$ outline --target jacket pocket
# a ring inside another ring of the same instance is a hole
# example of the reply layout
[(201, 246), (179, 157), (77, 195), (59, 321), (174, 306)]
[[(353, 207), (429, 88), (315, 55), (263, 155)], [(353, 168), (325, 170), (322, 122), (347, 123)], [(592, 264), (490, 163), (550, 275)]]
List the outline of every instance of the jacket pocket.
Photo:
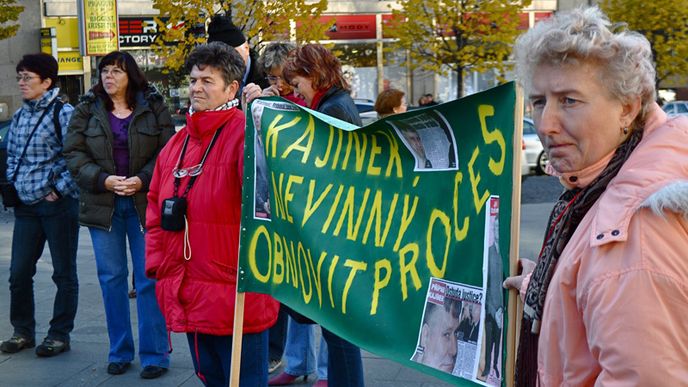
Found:
[(110, 153), (108, 150), (107, 142), (107, 138), (102, 128), (90, 126), (84, 131), (86, 146), (89, 151), (91, 157), (95, 160), (104, 160), (108, 158)]

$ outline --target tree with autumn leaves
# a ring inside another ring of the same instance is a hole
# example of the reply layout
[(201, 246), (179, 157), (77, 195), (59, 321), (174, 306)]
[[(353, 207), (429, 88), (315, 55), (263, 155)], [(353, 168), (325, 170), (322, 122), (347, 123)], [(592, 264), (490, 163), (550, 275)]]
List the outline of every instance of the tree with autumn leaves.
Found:
[(319, 18), (327, 7), (327, 0), (312, 1), (298, 0), (226, 0), (222, 1), (212, 0), (153, 0), (153, 7), (159, 10), (158, 29), (161, 37), (154, 43), (153, 49), (157, 54), (166, 59), (165, 64), (166, 68), (173, 71), (180, 70), (186, 58), (195, 45), (206, 42), (205, 25), (216, 14), (227, 14), (232, 16), (234, 24), (241, 29), (252, 47), (256, 47), (262, 42), (276, 40), (290, 40), (291, 22), (295, 22), (299, 26), (296, 38), (298, 42), (316, 41), (326, 37), (325, 32), (329, 26), (320, 23)]
[(24, 9), (24, 6), (16, 5), (16, 0), (0, 0), (0, 40), (14, 36), (19, 28), (18, 24), (5, 25), (6, 23), (16, 21), (18, 20), (19, 16)]
[(390, 48), (407, 50), (412, 70), (417, 68), (445, 75), (449, 71), (455, 71), (458, 79), (457, 96), (463, 96), (463, 74), (468, 69), (479, 72), (497, 70), (499, 74), (505, 73), (509, 66), (508, 60), (515, 39), (522, 31), (518, 30), (520, 22), (519, 13), (530, 4), (530, 0), (459, 0), (455, 1), (437, 0), (400, 0), (399, 8), (392, 11), (393, 17), (386, 27), (389, 34), (397, 39)]
[(677, 1), (654, 1), (626, 0), (605, 0), (600, 3), (601, 9), (607, 14), (612, 22), (621, 22), (627, 24), (629, 29), (640, 32), (648, 39), (651, 44), (657, 72), (656, 83), (658, 89), (661, 82), (677, 76), (684, 84), (688, 78), (688, 9), (685, 2)]

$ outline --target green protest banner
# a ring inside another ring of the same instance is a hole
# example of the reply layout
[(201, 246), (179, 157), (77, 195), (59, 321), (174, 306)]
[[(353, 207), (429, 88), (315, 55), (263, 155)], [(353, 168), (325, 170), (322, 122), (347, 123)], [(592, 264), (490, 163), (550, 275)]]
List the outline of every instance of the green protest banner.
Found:
[(516, 86), (511, 83), (455, 101), (388, 117), (361, 129), (275, 97), (255, 100), (250, 107), (247, 122), (239, 280), (238, 291), (266, 293), (363, 349), (458, 385), (503, 385), (506, 360), (507, 294), (501, 287), (514, 246), (512, 239), (512, 213), (520, 175), (514, 175), (514, 148), (520, 152), (520, 134), (516, 137)]

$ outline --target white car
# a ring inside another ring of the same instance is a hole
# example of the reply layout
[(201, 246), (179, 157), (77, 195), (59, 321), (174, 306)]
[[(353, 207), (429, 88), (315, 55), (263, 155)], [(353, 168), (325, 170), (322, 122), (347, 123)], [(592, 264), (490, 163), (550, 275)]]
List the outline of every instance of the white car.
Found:
[(673, 101), (665, 104), (662, 108), (669, 116), (682, 115), (688, 115), (688, 101)]
[(525, 158), (530, 171), (533, 171), (536, 175), (541, 175), (545, 173), (545, 169), (548, 159), (541, 142), (537, 134), (533, 121), (528, 118), (524, 118), (523, 127), (523, 140), (525, 147)]

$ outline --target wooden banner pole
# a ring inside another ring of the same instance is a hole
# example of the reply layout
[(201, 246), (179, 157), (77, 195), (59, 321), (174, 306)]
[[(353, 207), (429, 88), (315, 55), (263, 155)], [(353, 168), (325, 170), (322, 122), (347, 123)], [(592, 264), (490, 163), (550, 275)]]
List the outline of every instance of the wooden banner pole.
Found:
[[(525, 162), (521, 159), (522, 149), (523, 114), (524, 102), (523, 89), (517, 85), (516, 90), (516, 100), (514, 116), (515, 126), (514, 130), (513, 153), (514, 157), (513, 168), (513, 180), (511, 226), (511, 241), (509, 263), (509, 275), (514, 276), (518, 274), (520, 226), (521, 184), (521, 162)], [(514, 386), (516, 349), (523, 307), (518, 291), (510, 290), (509, 294), (508, 315), (509, 321), (507, 333), (506, 386), (509, 387)]]
[(237, 291), (236, 296), (233, 330), (232, 344), (230, 377), (229, 382), (229, 387), (238, 387), (239, 383), (241, 362), (243, 328), (244, 317), (245, 293)]

